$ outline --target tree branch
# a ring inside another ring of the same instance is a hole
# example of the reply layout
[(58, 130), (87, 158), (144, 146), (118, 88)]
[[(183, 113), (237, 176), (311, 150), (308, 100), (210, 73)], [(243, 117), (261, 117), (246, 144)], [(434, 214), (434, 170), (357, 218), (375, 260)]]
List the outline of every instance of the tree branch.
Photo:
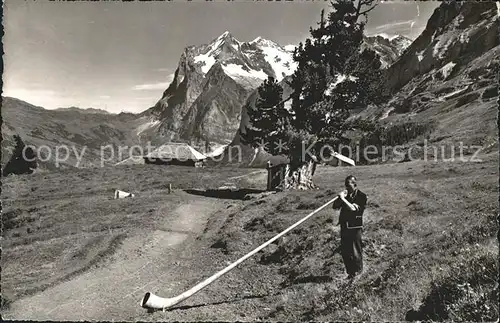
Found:
[(356, 23), (359, 18), (360, 14), (359, 14), (361, 9), (362, 1), (363, 0), (359, 0), (358, 3), (356, 10)]
[(370, 8), (364, 11), (359, 13), (360, 17), (362, 15), (366, 15), (367, 13), (371, 11), (376, 7), (377, 7), (377, 4), (374, 5)]
[(365, 15), (366, 18), (366, 14), (375, 8), (378, 4), (379, 3), (376, 3), (370, 8), (364, 11), (361, 11), (361, 7), (363, 6), (367, 6), (371, 5), (374, 1), (375, 0), (359, 0), (356, 10), (356, 21), (358, 21), (359, 17)]

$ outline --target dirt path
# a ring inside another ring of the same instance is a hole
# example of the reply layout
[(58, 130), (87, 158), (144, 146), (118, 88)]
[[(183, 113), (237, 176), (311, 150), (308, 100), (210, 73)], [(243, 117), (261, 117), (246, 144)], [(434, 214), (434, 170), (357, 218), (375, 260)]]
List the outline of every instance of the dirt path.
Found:
[[(202, 231), (209, 216), (220, 208), (225, 206), (224, 202), (216, 199), (190, 195), (183, 192), (175, 192), (182, 195), (187, 201), (174, 210), (160, 208), (157, 212), (165, 216), (165, 221), (153, 232), (141, 232), (126, 239), (111, 259), (101, 266), (35, 295), (21, 299), (11, 304), (9, 310), (4, 313), (3, 318), (21, 320), (110, 320), (132, 320), (144, 314), (144, 310), (139, 305), (140, 300), (147, 291), (164, 295), (177, 283), (168, 277), (175, 271), (178, 264), (178, 254), (183, 250), (183, 246), (196, 237), (196, 234)], [(155, 290), (155, 285), (161, 285), (162, 291)]]

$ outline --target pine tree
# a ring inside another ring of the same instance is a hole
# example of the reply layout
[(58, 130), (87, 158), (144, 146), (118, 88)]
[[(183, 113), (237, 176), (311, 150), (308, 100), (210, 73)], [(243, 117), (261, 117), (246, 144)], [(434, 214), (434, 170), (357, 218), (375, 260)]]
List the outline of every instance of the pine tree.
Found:
[(258, 98), (253, 109), (248, 109), (247, 112), (251, 123), (251, 127), (247, 127), (244, 133), (240, 133), (243, 144), (252, 144), (256, 147), (261, 147), (273, 155), (285, 154), (286, 152), (282, 151), (275, 145), (269, 145), (283, 139), (283, 133), (288, 128), (289, 118), (289, 113), (285, 108), (282, 99), (283, 89), (273, 77), (268, 77), (258, 89)]
[[(285, 109), (282, 99), (282, 88), (271, 78), (259, 87), (259, 96), (254, 109), (248, 112), (252, 129), (247, 129), (242, 141), (263, 146), (262, 142), (268, 143), (264, 148), (272, 154), (280, 153), (288, 156), (290, 160), (289, 176), (295, 171), (299, 172), (300, 181), (293, 183), (284, 183), (285, 188), (314, 188), (312, 177), (318, 157), (330, 158), (331, 150), (324, 149), (326, 144), (336, 151), (339, 145), (346, 143), (345, 133), (353, 128), (354, 124), (345, 122), (353, 110), (364, 108), (371, 104), (382, 104), (388, 97), (379, 57), (374, 51), (367, 49), (362, 50), (363, 34), (368, 12), (375, 7), (374, 0), (340, 0), (331, 3), (331, 10), (326, 18), (323, 10), (317, 28), (310, 28), (310, 37), (295, 49), (294, 58), (298, 66), (289, 83), (293, 91), (291, 97), (291, 106), (289, 110)], [(281, 142), (286, 144), (277, 151), (276, 149)]]
[(31, 147), (26, 147), (20, 136), (14, 134), (15, 147), (12, 154), (11, 159), (7, 163), (3, 171), (3, 176), (6, 176), (10, 174), (29, 174), (33, 173), (33, 170), (37, 167), (37, 163), (35, 159), (36, 155)]

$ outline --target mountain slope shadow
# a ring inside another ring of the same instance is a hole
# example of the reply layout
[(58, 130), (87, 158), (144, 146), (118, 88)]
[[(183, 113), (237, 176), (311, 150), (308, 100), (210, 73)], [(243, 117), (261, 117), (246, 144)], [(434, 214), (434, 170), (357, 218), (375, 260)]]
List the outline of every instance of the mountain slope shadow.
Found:
[[(279, 295), (277, 294), (273, 294), (267, 293), (269, 294), (255, 295), (251, 295), (234, 298), (233, 299), (214, 302), (209, 303), (205, 303), (190, 305), (179, 305), (169, 308), (166, 309), (166, 311), (185, 310), (202, 307), (207, 306), (219, 305), (226, 304), (230, 304), (236, 302), (247, 300), (255, 299), (259, 299), (267, 297)], [(150, 313), (161, 311), (161, 309), (155, 309), (147, 308), (147, 312)]]
[(253, 194), (262, 193), (266, 190), (252, 189), (209, 189), (205, 190), (191, 189), (186, 189), (185, 192), (189, 194), (198, 195), (209, 197), (225, 199), (230, 199), (243, 200), (247, 194)]

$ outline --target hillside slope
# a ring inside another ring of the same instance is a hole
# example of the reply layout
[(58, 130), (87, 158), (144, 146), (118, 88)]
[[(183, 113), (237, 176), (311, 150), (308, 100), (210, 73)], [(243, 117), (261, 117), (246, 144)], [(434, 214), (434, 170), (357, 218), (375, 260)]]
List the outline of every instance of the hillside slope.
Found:
[(498, 71), (500, 67), (500, 18), (495, 3), (471, 3), (453, 4), (443, 3), (432, 15), (426, 28), (422, 34), (407, 50), (397, 62), (388, 69), (390, 83), (396, 91), (393, 97), (384, 109), (367, 109), (360, 116), (382, 121), (386, 124), (402, 123), (410, 121), (422, 123), (431, 122), (436, 123), (436, 130), (427, 138), (429, 142), (451, 146), (462, 142), (464, 146), (479, 145), (485, 150), (498, 149), (497, 109), (498, 91)]
[[(7, 178), (2, 189), (4, 232), (2, 267), (2, 295), (10, 307), (1, 309), (5, 319), (47, 320), (194, 321), (222, 320), (227, 321), (277, 320), (282, 321), (391, 321), (414, 320), (494, 321), (498, 316), (498, 256), (497, 232), (498, 154), (482, 155), (479, 162), (431, 162), (417, 161), (392, 165), (360, 166), (353, 168), (318, 167), (315, 178), (320, 190), (265, 195), (258, 192), (266, 186), (265, 173), (235, 168), (217, 168), (195, 169), (182, 167), (128, 166), (124, 168), (81, 169)], [(365, 215), (364, 248), (365, 273), (351, 285), (345, 283), (342, 260), (338, 253), (339, 233), (335, 225), (338, 214), (330, 209), (321, 212), (193, 297), (169, 311), (150, 313), (140, 307), (139, 302), (146, 290), (167, 298), (177, 295), (226, 266), (326, 202), (342, 188), (343, 179), (352, 171), (358, 176), (360, 188), (369, 196)], [(135, 199), (112, 200), (115, 187), (136, 193)], [(232, 192), (216, 189), (229, 181), (241, 190)], [(167, 194), (167, 183), (172, 183), (175, 192)], [(245, 192), (257, 192), (244, 199)]]
[(405, 51), (398, 61), (388, 68), (389, 84), (394, 90), (398, 90), (411, 80), (416, 77), (440, 68), (451, 62), (461, 65), (465, 65), (500, 44), (499, 33), (499, 18), (497, 6), (492, 2), (488, 3), (484, 2), (467, 2), (444, 2), (436, 9), (429, 19), (425, 29), (422, 33)]
[[(66, 109), (48, 110), (14, 98), (2, 97), (2, 134), (3, 138), (2, 145), (2, 169), (11, 157), (14, 143), (13, 136), (18, 134), (26, 145), (34, 145), (37, 149), (39, 158), (38, 163), (40, 169), (56, 169), (56, 152), (59, 148), (60, 159), (65, 159), (59, 163), (61, 167), (86, 167), (99, 166), (101, 162), (101, 147), (111, 145), (114, 151), (113, 156), (109, 153), (111, 149), (104, 149), (103, 157), (111, 159), (104, 164), (115, 163), (119, 157), (118, 147), (132, 146), (141, 142), (137, 129), (143, 123), (147, 123), (150, 117), (146, 115), (138, 115), (126, 113), (120, 114), (95, 113), (95, 111), (87, 112), (81, 109)], [(124, 157), (128, 155), (128, 150), (123, 150)], [(69, 154), (65, 151), (67, 147)]]
[[(394, 165), (360, 166), (350, 170), (360, 179), (360, 188), (369, 196), (363, 242), (365, 273), (351, 285), (344, 281), (345, 274), (339, 250), (339, 230), (335, 225), (338, 213), (330, 210), (322, 212), (305, 224), (271, 246), (226, 281), (234, 287), (231, 293), (221, 287), (214, 287), (213, 295), (224, 293), (221, 299), (237, 300), (241, 289), (251, 295), (263, 295), (255, 302), (239, 300), (235, 307), (242, 313), (249, 314), (242, 309), (252, 307), (269, 308), (244, 319), (284, 320), (353, 321), (451, 320), (484, 321), (495, 320), (498, 316), (498, 265), (497, 222), (498, 154), (491, 154), (480, 163), (451, 162), (447, 163), (418, 161)], [(344, 168), (319, 167), (315, 180), (321, 187), (320, 191), (283, 193), (255, 199), (223, 217), (214, 218), (204, 236), (212, 241), (213, 254), (218, 254), (221, 259), (235, 259), (276, 234), (326, 202), (342, 187), (341, 183), (347, 174)], [(195, 317), (202, 319), (212, 317), (208, 309)], [(181, 310), (173, 311), (183, 318), (196, 311), (192, 309), (189, 314)], [(253, 277), (248, 284), (243, 283), (244, 277)]]

